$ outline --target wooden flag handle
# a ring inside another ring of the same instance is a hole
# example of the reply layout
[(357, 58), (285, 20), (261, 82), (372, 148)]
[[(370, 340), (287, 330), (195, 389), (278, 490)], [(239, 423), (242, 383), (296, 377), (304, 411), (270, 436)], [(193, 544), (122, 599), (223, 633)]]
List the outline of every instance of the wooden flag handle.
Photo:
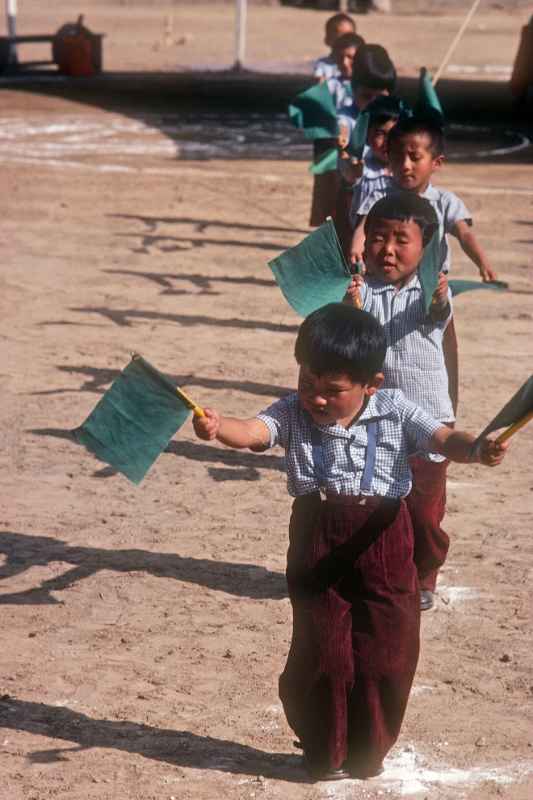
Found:
[(204, 417), (205, 415), (204, 410), (199, 406), (180, 388), (176, 386), (176, 392), (184, 404), (193, 411), (194, 415), (198, 417)]
[(509, 439), (515, 433), (527, 424), (531, 420), (533, 419), (533, 411), (530, 411), (527, 415), (520, 420), (515, 423), (508, 428), (501, 434), (497, 437), (496, 442), (498, 443), (502, 443)]

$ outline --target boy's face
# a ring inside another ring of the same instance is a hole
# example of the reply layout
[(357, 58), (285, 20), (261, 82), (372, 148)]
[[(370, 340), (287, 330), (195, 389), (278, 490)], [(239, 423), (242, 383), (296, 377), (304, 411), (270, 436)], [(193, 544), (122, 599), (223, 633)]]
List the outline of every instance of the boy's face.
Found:
[(405, 221), (385, 219), (377, 219), (372, 225), (366, 236), (364, 256), (365, 264), (371, 273), (381, 279), (384, 283), (394, 285), (398, 289), (407, 284), (415, 272), (422, 258), (424, 247), (422, 231), (418, 224), (412, 220)]
[(345, 20), (336, 24), (332, 30), (326, 33), (325, 44), (332, 49), (335, 42), (339, 37), (348, 33), (355, 33), (355, 26), (351, 23)]
[(396, 181), (403, 189), (420, 194), (426, 190), (430, 181), (432, 174), (441, 167), (443, 160), (443, 155), (435, 156), (431, 149), (431, 137), (426, 133), (413, 133), (405, 136), (395, 141), (389, 151), (389, 160), (392, 172)]
[(355, 89), (354, 96), (354, 101), (359, 111), (363, 111), (371, 101), (380, 96), (386, 95), (390, 94), (388, 89), (377, 89), (360, 85)]
[(352, 77), (354, 59), (357, 49), (354, 45), (347, 47), (334, 50), (334, 55), (337, 66), (343, 78), (348, 79)]
[(376, 392), (383, 380), (383, 375), (379, 372), (368, 384), (355, 383), (347, 373), (329, 373), (319, 376), (310, 371), (305, 365), (301, 365), (299, 373), (298, 386), (298, 395), (303, 408), (310, 414), (314, 422), (325, 425), (337, 423), (347, 427), (362, 409), (367, 398)]
[(387, 164), (389, 160), (387, 144), (388, 134), (397, 122), (394, 120), (390, 120), (370, 127), (369, 130), (367, 139), (368, 143), (374, 154), (383, 164)]

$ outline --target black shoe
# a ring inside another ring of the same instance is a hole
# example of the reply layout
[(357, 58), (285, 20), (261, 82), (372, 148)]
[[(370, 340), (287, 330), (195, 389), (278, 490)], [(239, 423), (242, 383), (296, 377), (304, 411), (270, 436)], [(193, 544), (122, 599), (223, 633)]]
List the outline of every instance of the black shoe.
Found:
[(331, 781), (349, 779), (351, 776), (349, 772), (342, 767), (336, 769), (332, 769), (321, 766), (315, 763), (304, 753), (303, 759), (305, 768), (312, 780), (317, 781)]
[(351, 777), (356, 779), (363, 780), (378, 776), (382, 774), (384, 770), (383, 765), (380, 765), (373, 769), (369, 770), (368, 767), (358, 767), (349, 765), (349, 772)]
[(434, 605), (434, 594), (431, 590), (420, 590), (420, 605), (421, 611), (426, 611), (432, 609)]

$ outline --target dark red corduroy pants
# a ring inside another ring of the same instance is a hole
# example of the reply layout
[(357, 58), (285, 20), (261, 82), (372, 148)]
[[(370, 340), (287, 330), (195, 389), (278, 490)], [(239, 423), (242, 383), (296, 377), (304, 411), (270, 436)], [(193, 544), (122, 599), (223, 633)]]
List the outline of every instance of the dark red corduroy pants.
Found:
[(421, 589), (435, 591), (438, 571), (445, 561), (449, 546), (449, 537), (441, 526), (445, 514), (446, 496), (446, 476), (448, 461), (434, 462), (416, 456), (410, 459), (410, 464), (413, 475), (412, 489), (406, 500), (413, 524), (414, 540), (414, 559), (418, 574)]
[(333, 769), (345, 764), (355, 777), (367, 777), (378, 772), (384, 757), (394, 743), (399, 733), (418, 659), (419, 643), (420, 605), (417, 576), (413, 561), (413, 542), (411, 522), (404, 502), (397, 507), (375, 540), (354, 563), (343, 564), (342, 577), (323, 591), (310, 591), (308, 581), (312, 569), (334, 550), (373, 526), (382, 524), (379, 510), (364, 505), (323, 502), (317, 494), (295, 499), (291, 518), (287, 577), (293, 612), (293, 635), (287, 662), (279, 683), (280, 695), (289, 724), (300, 739), (309, 762), (316, 769)]

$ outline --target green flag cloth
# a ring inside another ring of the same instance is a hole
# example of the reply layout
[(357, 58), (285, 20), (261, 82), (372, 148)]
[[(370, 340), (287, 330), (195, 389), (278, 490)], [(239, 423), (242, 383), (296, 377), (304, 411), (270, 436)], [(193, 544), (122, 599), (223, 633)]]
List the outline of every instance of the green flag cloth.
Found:
[(468, 291), (481, 289), (504, 290), (508, 289), (508, 284), (502, 281), (495, 281), (485, 282), (471, 280), (455, 279), (449, 280), (449, 284), (453, 297)]
[(190, 410), (178, 396), (176, 389), (170, 381), (140, 356), (135, 356), (103, 396), (89, 416), (80, 427), (73, 431), (75, 438), (98, 458), (124, 474), (132, 483), (139, 484), (172, 437), (189, 416)]
[(417, 102), (415, 108), (416, 114), (421, 114), (428, 113), (435, 116), (437, 120), (440, 118), (441, 123), (444, 122), (444, 113), (436, 91), (433, 85), (431, 77), (424, 66), (420, 71)]
[(336, 147), (329, 150), (321, 157), (319, 161), (310, 165), (309, 170), (312, 174), (317, 175), (325, 174), (327, 172), (332, 171), (337, 169), (338, 159), (338, 151)]
[(521, 420), (533, 411), (533, 374), (515, 394), (483, 431), (478, 438), (478, 441), (490, 433), (502, 428), (506, 428)]
[(441, 264), (439, 231), (437, 230), (433, 235), (428, 245), (426, 245), (422, 259), (418, 269), (418, 274), (422, 289), (425, 309), (428, 313), (432, 302), (433, 295), (438, 285), (438, 278)]
[(347, 149), (351, 156), (361, 160), (363, 153), (367, 138), (369, 121), (369, 112), (361, 112), (357, 117), (350, 139)]
[(290, 105), (288, 110), (290, 121), (298, 128), (302, 129), (305, 137), (309, 139), (336, 138), (338, 134), (338, 128), (335, 104), (326, 81), (317, 84), (297, 95)]
[(304, 317), (321, 307), (331, 302), (340, 302), (343, 298), (350, 281), (350, 274), (345, 262), (333, 221), (329, 220), (315, 230), (296, 246), (286, 251), (268, 263), (285, 298), (296, 312)]

